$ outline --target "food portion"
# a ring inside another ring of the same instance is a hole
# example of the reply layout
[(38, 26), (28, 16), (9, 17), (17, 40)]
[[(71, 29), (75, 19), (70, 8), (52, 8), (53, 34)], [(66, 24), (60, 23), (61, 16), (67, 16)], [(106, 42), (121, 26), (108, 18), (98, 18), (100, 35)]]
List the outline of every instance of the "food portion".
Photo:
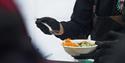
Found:
[(92, 46), (97, 45), (92, 43), (91, 43), (87, 41), (83, 41), (79, 43), (78, 43), (80, 47), (88, 46)]
[(74, 47), (78, 47), (80, 45), (76, 43), (75, 42), (74, 44), (70, 38), (67, 39), (65, 39), (63, 43), (63, 46), (67, 46)]
[(97, 45), (94, 43), (89, 42), (91, 41), (82, 41), (77, 43), (73, 42), (69, 37), (67, 40), (66, 38), (62, 44), (63, 46), (76, 47), (85, 47)]

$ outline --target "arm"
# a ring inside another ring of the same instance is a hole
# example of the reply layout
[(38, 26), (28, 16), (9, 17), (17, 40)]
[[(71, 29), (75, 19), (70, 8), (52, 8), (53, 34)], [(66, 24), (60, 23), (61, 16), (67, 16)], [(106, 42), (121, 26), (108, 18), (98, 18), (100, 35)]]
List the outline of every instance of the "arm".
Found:
[(80, 38), (87, 38), (87, 37), (91, 32), (92, 28), (93, 12), (93, 8), (94, 0), (76, 0), (76, 3), (74, 8), (73, 13), (71, 17), (71, 20), (68, 22), (63, 22), (65, 21), (61, 22), (58, 22), (56, 19), (49, 17), (38, 18), (36, 22), (37, 27), (41, 29), (41, 31), (42, 31), (46, 34), (50, 35), (53, 34), (59, 38), (63, 39), (68, 38), (76, 39), (77, 37), (77, 39)]
[(55, 35), (58, 37), (62, 39), (69, 38), (74, 38), (72, 39), (79, 38), (87, 38), (87, 36), (91, 33), (92, 27), (93, 12), (93, 8), (94, 0), (76, 0), (76, 2), (74, 8), (73, 13), (71, 17), (71, 20), (68, 22), (63, 22), (65, 21), (61, 22), (61, 23), (64, 29), (64, 33), (61, 35)]

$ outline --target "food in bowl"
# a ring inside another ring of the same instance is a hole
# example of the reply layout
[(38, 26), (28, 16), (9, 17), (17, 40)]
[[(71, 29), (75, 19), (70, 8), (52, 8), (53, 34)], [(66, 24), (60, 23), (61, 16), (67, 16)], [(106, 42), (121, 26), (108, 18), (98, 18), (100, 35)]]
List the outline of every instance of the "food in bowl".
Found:
[(83, 41), (77, 44), (79, 44), (79, 47), (84, 47), (93, 46), (97, 45), (95, 43), (91, 43), (88, 41)]
[(81, 54), (87, 54), (95, 50), (97, 46), (95, 43), (95, 41), (91, 40), (83, 40), (77, 39), (79, 40), (74, 40), (67, 38), (69, 39), (65, 39), (62, 44), (64, 48), (64, 50), (68, 53), (73, 56), (76, 56), (77, 54), (77, 56)]
[(79, 45), (79, 44), (72, 42), (73, 41), (69, 38), (67, 39), (65, 39), (63, 43), (63, 46), (76, 47), (80, 46)]
[(72, 40), (69, 38), (67, 39), (65, 39), (63, 43), (63, 46), (76, 47), (86, 47), (95, 46), (96, 45), (95, 42), (93, 42), (89, 40), (79, 40), (79, 43), (78, 41), (76, 42)]

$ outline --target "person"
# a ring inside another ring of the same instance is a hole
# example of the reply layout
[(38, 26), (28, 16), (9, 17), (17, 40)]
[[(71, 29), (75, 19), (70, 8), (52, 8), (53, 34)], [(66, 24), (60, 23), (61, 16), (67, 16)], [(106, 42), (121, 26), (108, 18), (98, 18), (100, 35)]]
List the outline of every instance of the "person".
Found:
[[(119, 7), (114, 7), (119, 3), (115, 3), (120, 0), (110, 0), (112, 1), (106, 0), (104, 1), (96, 0), (96, 3), (94, 0), (90, 1), (92, 0), (85, 1), (87, 0), (76, 0), (76, 4), (75, 4), (73, 12), (71, 18), (71, 20), (67, 22), (60, 22), (60, 24), (59, 26), (59, 22), (57, 23), (58, 22), (54, 19), (48, 18), (46, 17), (42, 19), (42, 21), (52, 27), (53, 31), (57, 32), (54, 34), (61, 39), (70, 38), (74, 39), (79, 38), (88, 38), (86, 37), (90, 34), (92, 35), (92, 39), (95, 40), (105, 40), (100, 36), (103, 36), (105, 32), (106, 33), (111, 30), (119, 31), (122, 30), (123, 27), (118, 23), (120, 22), (115, 22), (118, 20), (113, 20), (112, 17), (116, 17), (115, 18), (120, 16), (121, 14), (121, 10), (120, 12)], [(39, 23), (37, 23), (37, 25), (45, 34), (50, 34), (46, 27), (43, 27), (43, 28), (39, 25), (43, 25)], [(61, 24), (63, 27), (63, 28), (60, 33), (56, 33), (59, 32), (60, 27)], [(48, 19), (52, 20), (48, 22), (46, 21), (44, 21), (44, 19), (47, 20), (47, 19), (50, 20)], [(94, 17), (94, 15), (96, 15), (95, 19), (93, 19)], [(94, 11), (93, 12), (93, 7), (95, 7)], [(96, 5), (96, 7), (94, 6), (92, 5)], [(38, 18), (37, 22), (38, 22), (39, 18)], [(51, 24), (52, 23), (54, 24)], [(43, 29), (44, 28), (46, 29)]]
[[(76, 0), (76, 1), (72, 15), (70, 21), (66, 22), (65, 21), (59, 22), (55, 19), (51, 17), (46, 17), (38, 18), (36, 21), (36, 23), (37, 27), (41, 29), (44, 33), (49, 35), (53, 34), (57, 37), (63, 40), (67, 38), (76, 39), (87, 39), (88, 35), (91, 35), (92, 39), (97, 41), (96, 44), (99, 45), (99, 46), (96, 51), (93, 52), (87, 55), (87, 58), (93, 58), (94, 56), (95, 62), (96, 63), (118, 63), (118, 61), (122, 61), (120, 62), (124, 63), (124, 60), (118, 59), (121, 58), (119, 57), (124, 58), (125, 56), (122, 56), (124, 51), (116, 52), (125, 48), (123, 45), (123, 47), (119, 47), (124, 44), (124, 37), (123, 39), (124, 34), (121, 36), (122, 34), (115, 33), (115, 34), (111, 32), (109, 31), (121, 32), (119, 33), (124, 33), (124, 21), (124, 16), (122, 16), (122, 13), (120, 7), (120, 3), (119, 5), (120, 0)], [(81, 55), (82, 57), (84, 56), (85, 58), (85, 55)], [(116, 34), (119, 34), (115, 36), (114, 35)], [(120, 34), (120, 39), (119, 37)]]
[(40, 55), (38, 55), (38, 53), (32, 44), (31, 41), (30, 37), (29, 37), (27, 32), (23, 21), (24, 21), (22, 17), (22, 14), (20, 13), (18, 8), (14, 2), (14, 0), (0, 0), (0, 63), (39, 63), (38, 60), (40, 59)]

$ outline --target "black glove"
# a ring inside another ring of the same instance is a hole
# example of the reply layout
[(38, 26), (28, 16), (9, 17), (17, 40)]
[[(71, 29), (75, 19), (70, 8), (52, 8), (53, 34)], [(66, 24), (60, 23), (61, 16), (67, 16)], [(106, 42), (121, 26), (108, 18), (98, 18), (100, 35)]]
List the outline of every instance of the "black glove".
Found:
[[(104, 55), (110, 53), (106, 51), (108, 49), (114, 47), (114, 45), (115, 45), (120, 42), (119, 41), (122, 37), (123, 39), (123, 35), (119, 33), (112, 31), (111, 31), (104, 36), (106, 37), (107, 35), (107, 38), (111, 38), (111, 40), (109, 41), (97, 41), (94, 43), (98, 45), (98, 46), (96, 50), (88, 54), (82, 54), (78, 56), (74, 56), (74, 58), (79, 59), (94, 59), (99, 58), (99, 57)], [(105, 53), (106, 54), (104, 54), (104, 53)]]
[[(58, 32), (60, 30), (60, 23), (55, 19), (50, 17), (43, 17), (43, 18), (39, 18), (36, 20), (36, 24), (38, 28), (40, 28), (41, 31), (43, 31), (45, 34), (51, 35), (53, 32)], [(48, 27), (49, 26), (52, 29), (52, 31)], [(46, 25), (48, 25), (47, 27)], [(45, 25), (45, 24), (47, 24)]]
[[(111, 45), (110, 43), (110, 48), (103, 48), (103, 50), (101, 50), (99, 54), (100, 54), (100, 56), (98, 55), (95, 56), (97, 57), (98, 56), (98, 58), (95, 59), (95, 63), (120, 63), (118, 62), (123, 63), (125, 63), (125, 60), (122, 58), (125, 58), (125, 54), (124, 56), (125, 50), (124, 51), (125, 47), (125, 33), (121, 33), (113, 32), (113, 35), (117, 38), (113, 41), (110, 41)], [(104, 42), (106, 42), (105, 40)], [(111, 42), (112, 42), (112, 43), (111, 44)]]
[(86, 54), (81, 54), (78, 56), (74, 56), (74, 58), (79, 59), (95, 59), (101, 56), (102, 56), (102, 52), (106, 51), (104, 50), (110, 48), (111, 48), (113, 44), (116, 44), (116, 41), (97, 41), (94, 43), (98, 45), (98, 46), (96, 50), (90, 53)]

